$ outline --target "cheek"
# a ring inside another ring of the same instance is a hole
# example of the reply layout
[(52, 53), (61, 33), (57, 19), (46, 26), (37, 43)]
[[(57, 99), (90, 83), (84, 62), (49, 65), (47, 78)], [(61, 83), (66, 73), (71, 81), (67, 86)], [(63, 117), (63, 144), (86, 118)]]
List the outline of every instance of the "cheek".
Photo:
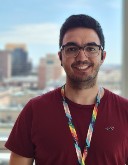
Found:
[(69, 68), (71, 68), (72, 63), (74, 62), (72, 58), (67, 58), (63, 57), (62, 59), (62, 63), (64, 67)]
[(62, 64), (65, 71), (68, 70), (72, 69), (71, 68), (71, 63), (70, 65), (69, 61), (63, 61)]
[(101, 57), (100, 56), (94, 60), (94, 64), (99, 65), (103, 64), (102, 63)]
[(71, 66), (73, 62), (72, 60), (63, 60), (63, 67), (66, 73), (68, 74), (72, 74), (73, 72), (73, 70)]
[(98, 60), (97, 63), (94, 64), (94, 70), (99, 70), (102, 64), (101, 60)]

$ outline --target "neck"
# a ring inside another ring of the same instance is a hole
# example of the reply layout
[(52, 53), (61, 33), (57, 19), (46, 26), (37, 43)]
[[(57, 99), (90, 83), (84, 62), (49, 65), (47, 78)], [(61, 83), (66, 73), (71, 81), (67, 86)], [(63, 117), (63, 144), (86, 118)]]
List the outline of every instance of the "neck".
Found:
[[(76, 89), (72, 88), (69, 84), (66, 84), (65, 87), (65, 96), (72, 101), (78, 104), (85, 105), (90, 105), (95, 103), (96, 96), (98, 92), (99, 88), (97, 84), (94, 86), (90, 88), (86, 89)], [(104, 92), (102, 90), (101, 97), (102, 97)]]

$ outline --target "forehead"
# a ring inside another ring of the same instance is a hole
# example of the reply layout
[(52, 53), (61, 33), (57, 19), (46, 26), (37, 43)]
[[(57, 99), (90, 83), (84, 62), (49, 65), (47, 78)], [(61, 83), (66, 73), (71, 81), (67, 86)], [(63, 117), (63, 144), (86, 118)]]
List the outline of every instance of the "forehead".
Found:
[(66, 44), (68, 42), (74, 42), (80, 45), (82, 45), (90, 42), (94, 42), (98, 44), (100, 44), (100, 40), (97, 34), (93, 29), (85, 28), (76, 28), (72, 29), (66, 32), (63, 39), (62, 45)]

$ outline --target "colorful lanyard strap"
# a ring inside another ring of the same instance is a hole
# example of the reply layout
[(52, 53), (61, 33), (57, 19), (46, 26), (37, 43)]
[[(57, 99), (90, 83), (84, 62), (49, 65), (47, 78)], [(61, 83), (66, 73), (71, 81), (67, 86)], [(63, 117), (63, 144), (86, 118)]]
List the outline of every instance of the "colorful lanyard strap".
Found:
[(80, 148), (79, 146), (78, 139), (78, 138), (75, 127), (73, 123), (71, 114), (67, 103), (66, 104), (65, 95), (65, 86), (66, 85), (62, 86), (61, 90), (61, 94), (63, 98), (63, 104), (66, 116), (68, 118), (68, 122), (69, 128), (73, 138), (74, 144), (76, 151), (77, 156), (79, 165), (85, 165), (85, 160), (87, 156), (89, 147), (90, 147), (91, 140), (93, 132), (94, 126), (96, 119), (98, 111), (98, 108), (97, 108), (100, 103), (100, 96), (102, 88), (100, 86), (98, 93), (96, 97), (96, 101), (94, 106), (92, 115), (91, 122), (90, 122), (87, 134), (85, 145), (83, 153), (83, 156)]

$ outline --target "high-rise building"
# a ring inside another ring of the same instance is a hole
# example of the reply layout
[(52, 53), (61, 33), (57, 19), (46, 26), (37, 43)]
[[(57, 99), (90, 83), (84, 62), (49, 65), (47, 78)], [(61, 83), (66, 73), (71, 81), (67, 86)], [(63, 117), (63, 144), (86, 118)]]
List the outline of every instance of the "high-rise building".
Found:
[(11, 52), (12, 60), (12, 76), (28, 75), (30, 71), (32, 66), (31, 67), (31, 63), (28, 60), (28, 53), (26, 49), (26, 45), (24, 44), (7, 44), (6, 46), (6, 50), (10, 51)]
[(9, 78), (11, 75), (11, 56), (10, 52), (4, 50), (0, 50), (0, 80), (3, 80), (5, 78)]
[(26, 51), (27, 49), (25, 44), (17, 44), (13, 43), (15, 44), (11, 43), (7, 43), (9, 44), (6, 44), (5, 49), (11, 51), (12, 51), (18, 48), (22, 49)]
[(12, 74), (13, 76), (18, 75), (27, 75), (29, 70), (28, 69), (28, 55), (26, 51), (21, 48), (17, 48), (13, 50), (12, 53)]
[(48, 55), (40, 60), (40, 62), (38, 72), (38, 88), (41, 89), (45, 88), (47, 84), (50, 80), (55, 80), (59, 79), (62, 74), (62, 68), (60, 64), (60, 61), (57, 55), (52, 54), (48, 54)]

